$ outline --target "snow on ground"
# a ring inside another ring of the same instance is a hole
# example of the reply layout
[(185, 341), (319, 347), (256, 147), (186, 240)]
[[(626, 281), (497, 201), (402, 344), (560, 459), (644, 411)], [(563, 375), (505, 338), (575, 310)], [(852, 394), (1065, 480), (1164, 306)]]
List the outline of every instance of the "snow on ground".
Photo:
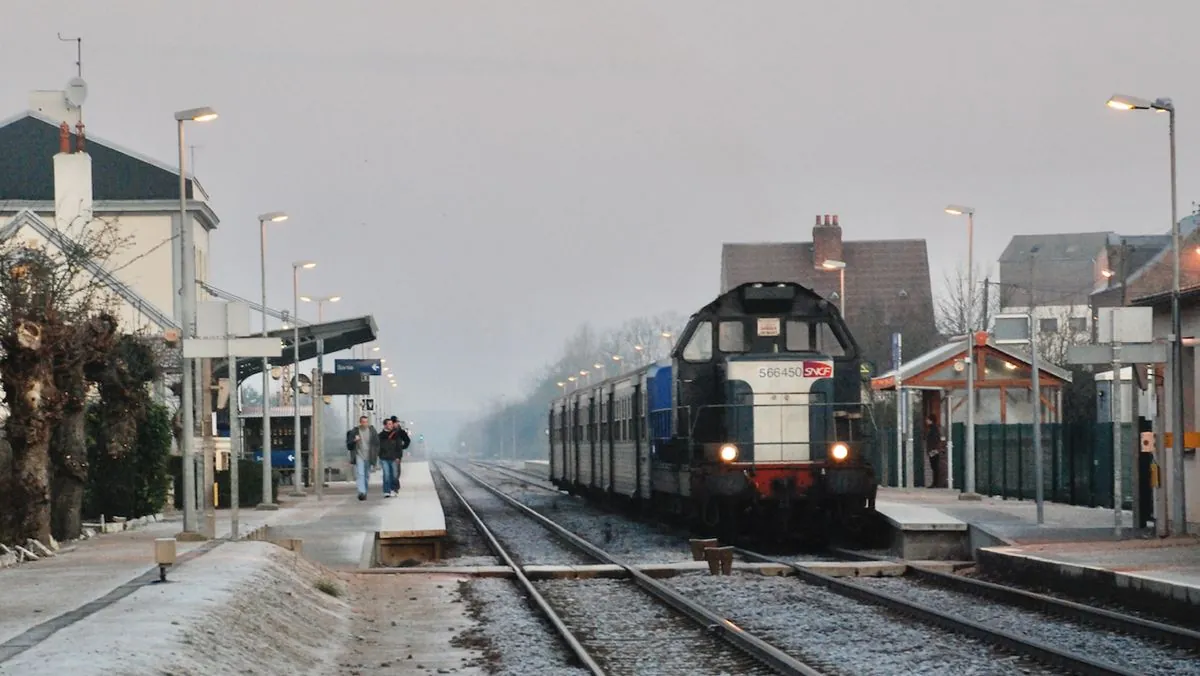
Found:
[(74, 676), (97, 674), (323, 674), (331, 672), (331, 660), (349, 636), (349, 604), (317, 589), (319, 579), (332, 580), (343, 592), (346, 586), (339, 578), (291, 552), (265, 542), (231, 542), (168, 572), (168, 584), (151, 584), (88, 617), (55, 633), (42, 643), (0, 665), (0, 674), (69, 673)]

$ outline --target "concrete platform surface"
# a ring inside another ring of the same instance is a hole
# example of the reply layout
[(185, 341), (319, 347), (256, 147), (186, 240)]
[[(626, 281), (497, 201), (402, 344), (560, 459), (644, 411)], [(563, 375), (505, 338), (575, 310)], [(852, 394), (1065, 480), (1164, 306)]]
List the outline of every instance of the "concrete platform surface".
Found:
[(997, 547), (985, 548), (986, 555), (1024, 560), (1030, 567), (1053, 568), (1064, 574), (1082, 578), (1089, 572), (1110, 573), (1116, 586), (1133, 588), (1158, 589), (1157, 593), (1179, 599), (1185, 599), (1200, 607), (1200, 537), (1181, 538), (1136, 540), (1117, 542), (1070, 542), (1038, 544), (1015, 547)]
[(425, 461), (403, 462), (400, 481), (401, 487), (397, 497), (386, 500), (380, 512), (381, 522), (378, 529), (380, 539), (399, 537), (410, 538), (441, 537), (446, 535), (446, 526), (443, 511), (431, 475), (429, 463)]
[(939, 509), (919, 504), (904, 502), (896, 502), (880, 499), (876, 500), (876, 511), (887, 519), (893, 527), (906, 531), (965, 531), (969, 528), (966, 522), (949, 515)]

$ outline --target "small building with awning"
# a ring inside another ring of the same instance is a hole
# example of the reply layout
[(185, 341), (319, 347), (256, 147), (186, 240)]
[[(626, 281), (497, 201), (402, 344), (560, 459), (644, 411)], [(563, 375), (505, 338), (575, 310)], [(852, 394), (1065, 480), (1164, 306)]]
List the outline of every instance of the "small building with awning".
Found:
[[(1012, 345), (998, 344), (986, 331), (974, 334), (975, 346), (975, 385), (976, 395), (975, 424), (1028, 424), (1033, 422), (1034, 411), (1040, 409), (1042, 423), (1062, 422), (1062, 392), (1064, 385), (1071, 382), (1071, 372), (1052, 364), (1039, 362), (1040, 394), (1040, 408), (1032, 404), (1032, 367), (1030, 354)], [(923, 421), (932, 414), (944, 428), (955, 423), (966, 422), (967, 359), (968, 337), (962, 336), (902, 364), (898, 372), (894, 369), (871, 379), (871, 388), (877, 392), (895, 391), (899, 374), (900, 388), (921, 393), (920, 413)]]

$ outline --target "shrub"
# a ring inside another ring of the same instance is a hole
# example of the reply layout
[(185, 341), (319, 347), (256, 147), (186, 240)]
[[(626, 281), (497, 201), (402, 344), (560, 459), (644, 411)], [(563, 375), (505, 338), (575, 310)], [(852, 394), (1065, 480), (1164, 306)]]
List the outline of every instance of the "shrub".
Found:
[(147, 407), (145, 418), (138, 427), (136, 441), (128, 453), (115, 458), (107, 452), (103, 432), (100, 405), (93, 405), (87, 410), (86, 427), (90, 470), (84, 497), (83, 512), (84, 518), (98, 518), (101, 514), (134, 518), (160, 512), (165, 504), (169, 479), (167, 461), (170, 456), (171, 440), (170, 415), (163, 404), (153, 403)]

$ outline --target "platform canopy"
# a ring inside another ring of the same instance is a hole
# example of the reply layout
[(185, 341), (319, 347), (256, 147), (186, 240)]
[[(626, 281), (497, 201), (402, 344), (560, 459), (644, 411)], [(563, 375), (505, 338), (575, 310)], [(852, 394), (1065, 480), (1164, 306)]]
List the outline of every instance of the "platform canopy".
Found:
[[(965, 390), (967, 385), (966, 356), (968, 337), (963, 336), (903, 363), (900, 369), (901, 384), (906, 389), (947, 390)], [(1001, 388), (1028, 388), (1032, 386), (1032, 367), (1028, 353), (1011, 345), (997, 344), (985, 331), (975, 334), (976, 389)], [(1043, 361), (1039, 366), (1041, 387), (1057, 388), (1072, 380), (1071, 372)], [(879, 391), (895, 391), (897, 370), (893, 369), (870, 380), (872, 389)]]
[[(330, 354), (375, 341), (379, 331), (372, 315), (316, 324), (304, 324), (299, 327), (299, 361), (314, 359), (317, 355), (317, 341), (323, 339), (325, 356)], [(284, 346), (281, 357), (267, 359), (271, 366), (291, 365), (295, 363), (293, 346), (294, 328), (269, 330), (268, 336), (280, 338)], [(238, 361), (238, 383), (262, 371), (262, 358), (243, 358)], [(213, 373), (215, 378), (224, 378), (227, 374), (226, 359), (213, 360)]]

